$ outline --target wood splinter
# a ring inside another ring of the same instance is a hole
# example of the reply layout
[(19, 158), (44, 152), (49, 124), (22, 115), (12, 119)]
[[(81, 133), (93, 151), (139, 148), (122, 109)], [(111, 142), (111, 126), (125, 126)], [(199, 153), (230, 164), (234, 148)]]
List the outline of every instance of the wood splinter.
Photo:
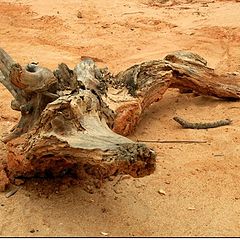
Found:
[(196, 129), (203, 129), (214, 128), (222, 126), (229, 125), (232, 123), (232, 120), (228, 119), (219, 120), (217, 121), (204, 123), (200, 122), (196, 123), (189, 122), (179, 117), (174, 117), (173, 119), (180, 124), (183, 128)]

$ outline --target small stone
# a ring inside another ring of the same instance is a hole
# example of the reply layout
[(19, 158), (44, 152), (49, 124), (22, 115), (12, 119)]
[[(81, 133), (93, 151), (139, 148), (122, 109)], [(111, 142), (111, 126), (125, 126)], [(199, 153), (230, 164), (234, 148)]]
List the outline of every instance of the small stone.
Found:
[(101, 232), (102, 235), (107, 236), (110, 234), (106, 232)]
[(35, 233), (35, 229), (31, 229), (29, 232), (31, 233)]
[(113, 181), (115, 178), (115, 176), (109, 176), (108, 179), (109, 181)]
[(197, 209), (193, 206), (186, 208), (189, 210), (193, 210)]
[(131, 178), (131, 176), (129, 175), (124, 175), (123, 177), (122, 175), (121, 181), (126, 180)]
[(1, 204), (2, 207), (6, 205), (2, 204)]
[(137, 182), (135, 182), (135, 187), (137, 188), (141, 188), (145, 186), (145, 184), (144, 184), (139, 181)]
[(78, 10), (77, 16), (78, 18), (82, 18), (83, 17), (81, 12), (79, 11)]
[(95, 193), (94, 192), (93, 187), (89, 185), (86, 186), (86, 191), (91, 194)]
[(25, 181), (22, 179), (15, 179), (14, 181), (15, 185), (19, 186), (20, 185), (24, 184)]
[(103, 207), (104, 208), (101, 208), (102, 213), (106, 213), (108, 210), (107, 209)]
[[(240, 72), (234, 71), (236, 72), (232, 72), (233, 75), (240, 75)], [(240, 0), (239, 1), (240, 3)]]
[(114, 188), (114, 192), (117, 194), (121, 194), (123, 192), (121, 190), (115, 189)]
[(108, 28), (109, 26), (109, 24), (105, 24), (100, 27), (104, 28)]
[(166, 181), (163, 183), (167, 184), (170, 184), (170, 181)]
[(166, 193), (163, 189), (159, 189), (161, 190), (158, 190), (158, 193), (161, 195), (166, 195)]
[(102, 181), (98, 180), (94, 180), (94, 182), (93, 182), (96, 188), (100, 189), (102, 185)]
[(68, 185), (64, 184), (60, 186), (59, 189), (60, 191), (64, 191), (68, 189)]
[(32, 195), (29, 193), (25, 193), (23, 194), (27, 197), (30, 197)]

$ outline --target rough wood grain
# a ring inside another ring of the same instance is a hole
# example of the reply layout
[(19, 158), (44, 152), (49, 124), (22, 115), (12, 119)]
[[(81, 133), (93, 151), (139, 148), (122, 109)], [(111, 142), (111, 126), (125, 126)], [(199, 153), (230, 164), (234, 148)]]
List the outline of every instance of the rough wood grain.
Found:
[(74, 95), (64, 96), (59, 98), (55, 101), (50, 103), (42, 113), (37, 126), (28, 133), (11, 141), (7, 144), (9, 152), (8, 157), (8, 169), (11, 174), (11, 178), (23, 176), (43, 176), (48, 173), (54, 176), (58, 176), (67, 171), (75, 174), (81, 177), (86, 177), (89, 175), (94, 178), (103, 179), (109, 176), (119, 173), (124, 173), (129, 174), (135, 177), (140, 177), (152, 173), (155, 167), (155, 156), (153, 151), (142, 144), (136, 143), (111, 131), (107, 125), (105, 120), (101, 113), (101, 107), (97, 98), (90, 90), (84, 90)]
[(94, 178), (103, 179), (121, 173), (129, 174), (135, 177), (141, 177), (152, 173), (155, 168), (155, 152), (142, 143), (136, 143), (122, 136), (133, 132), (143, 113), (152, 103), (160, 100), (168, 88), (175, 87), (182, 89), (189, 89), (197, 93), (231, 100), (240, 98), (240, 77), (230, 75), (222, 76), (215, 74), (213, 69), (208, 68), (206, 60), (194, 53), (179, 51), (168, 55), (162, 60), (156, 60), (134, 65), (128, 69), (119, 73), (115, 76), (106, 69), (99, 69), (92, 59), (86, 59), (81, 62), (72, 70), (64, 63), (60, 64), (57, 70), (53, 71), (39, 66), (35, 63), (30, 63), (24, 68), (12, 60), (4, 50), (0, 49), (0, 69), (3, 75), (0, 80), (11, 93), (15, 99), (11, 103), (12, 108), (21, 112), (22, 117), (12, 133), (5, 140), (8, 150), (7, 175), (13, 182), (15, 177), (27, 177), (51, 175), (60, 176), (69, 172), (81, 178)]
[(221, 98), (227, 100), (238, 100), (240, 97), (240, 77), (233, 75), (217, 75), (213, 69), (207, 67), (207, 61), (200, 56), (190, 52), (178, 51), (168, 55), (162, 60), (150, 61), (135, 65), (115, 76), (112, 86), (117, 89), (117, 95), (107, 94), (111, 99), (107, 101), (110, 106), (116, 113), (113, 130), (118, 133), (126, 136), (133, 132), (140, 119), (145, 109), (149, 107), (152, 103), (160, 100), (167, 89), (170, 88), (189, 89), (199, 94)]

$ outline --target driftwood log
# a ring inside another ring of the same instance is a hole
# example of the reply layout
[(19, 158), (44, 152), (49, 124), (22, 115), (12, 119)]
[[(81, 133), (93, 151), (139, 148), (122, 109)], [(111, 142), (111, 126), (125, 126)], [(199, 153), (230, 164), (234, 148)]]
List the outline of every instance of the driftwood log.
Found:
[(115, 75), (111, 74), (107, 69), (99, 69), (92, 59), (86, 59), (78, 64), (72, 71), (64, 62), (54, 71), (41, 67), (36, 63), (31, 63), (24, 67), (15, 62), (4, 50), (0, 48), (0, 70), (2, 74), (0, 81), (9, 91), (13, 97), (11, 108), (21, 112), (21, 117), (18, 124), (14, 127), (9, 135), (3, 139), (7, 146), (8, 153), (7, 164), (0, 174), (6, 183), (20, 177), (47, 176), (45, 175), (60, 176), (69, 173), (81, 178), (93, 178), (102, 179), (122, 173), (129, 174), (134, 177), (142, 177), (154, 173), (156, 157), (154, 151), (142, 143), (134, 142), (125, 137), (133, 131), (140, 120), (143, 113), (152, 103), (160, 100), (168, 88), (188, 89), (202, 95), (206, 95), (231, 100), (240, 98), (240, 77), (232, 75), (217, 75), (212, 68), (207, 67), (207, 62), (199, 55), (184, 51), (179, 51), (168, 55), (162, 60), (150, 61), (135, 65), (126, 70)]

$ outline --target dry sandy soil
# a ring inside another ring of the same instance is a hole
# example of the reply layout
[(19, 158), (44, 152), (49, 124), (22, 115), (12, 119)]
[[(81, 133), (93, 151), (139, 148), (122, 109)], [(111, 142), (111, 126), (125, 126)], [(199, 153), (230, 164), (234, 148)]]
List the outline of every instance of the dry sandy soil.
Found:
[[(145, 140), (153, 139), (170, 140), (182, 140), (186, 139), (207, 140), (207, 143), (196, 144), (148, 144), (157, 151), (157, 169), (153, 175), (140, 179), (134, 179), (129, 177), (117, 178), (104, 184), (102, 188), (89, 193), (77, 186), (57, 189), (48, 194), (42, 194), (37, 179), (24, 186), (12, 197), (6, 198), (4, 193), (0, 193), (0, 236), (96, 236), (180, 236), (240, 236), (240, 127), (239, 102), (227, 102), (213, 98), (180, 93), (176, 90), (169, 90), (161, 101), (155, 104), (146, 112), (135, 133), (131, 138)], [(217, 69), (218, 73), (235, 72), (240, 71), (240, 2), (211, 0), (194, 1), (188, 0), (88, 0), (83, 1), (69, 0), (14, 0), (0, 2), (0, 47), (4, 48), (15, 60), (23, 64), (33, 61), (39, 61), (41, 65), (54, 69), (58, 63), (65, 62), (72, 68), (84, 55), (94, 58), (100, 67), (107, 65), (113, 73), (143, 61), (163, 58), (167, 53), (177, 50), (189, 50), (197, 53), (207, 59), (209, 66)], [(11, 95), (0, 85), (0, 135), (5, 135), (18, 119), (18, 114), (10, 109)], [(212, 121), (227, 118), (233, 119), (233, 125), (207, 130), (187, 130), (180, 128), (172, 118), (177, 115), (195, 121)], [(6, 155), (4, 144), (1, 143), (0, 159), (4, 159)], [(52, 185), (51, 181), (45, 183), (46, 188)], [(165, 191), (165, 196), (158, 193), (161, 189)], [(78, 17), (78, 11), (83, 15)]]

